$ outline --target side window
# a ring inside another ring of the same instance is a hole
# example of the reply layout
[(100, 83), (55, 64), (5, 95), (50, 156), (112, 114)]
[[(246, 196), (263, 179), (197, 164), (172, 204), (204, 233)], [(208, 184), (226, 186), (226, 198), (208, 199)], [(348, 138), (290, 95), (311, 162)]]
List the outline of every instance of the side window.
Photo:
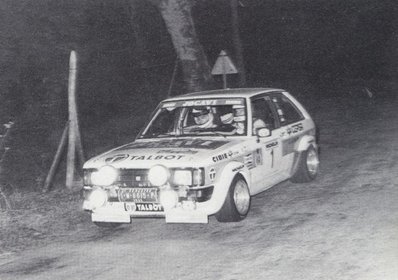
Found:
[(281, 94), (277, 94), (272, 97), (272, 100), (276, 107), (281, 125), (287, 125), (301, 120), (304, 118), (303, 116), (296, 107), (288, 98)]
[(258, 129), (264, 127), (265, 127), (271, 130), (276, 128), (276, 124), (275, 119), (271, 108), (269, 103), (263, 98), (260, 98), (252, 100), (251, 104), (252, 108), (253, 135), (256, 135)]

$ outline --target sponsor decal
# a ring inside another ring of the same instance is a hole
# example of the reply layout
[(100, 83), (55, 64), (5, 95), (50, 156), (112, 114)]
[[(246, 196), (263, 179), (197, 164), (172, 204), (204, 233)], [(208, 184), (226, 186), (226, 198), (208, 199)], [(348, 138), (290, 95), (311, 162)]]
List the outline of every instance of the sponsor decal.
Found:
[(217, 105), (217, 100), (192, 100), (188, 101), (185, 101), (181, 106), (185, 107), (186, 106), (212, 106)]
[(174, 102), (167, 102), (169, 103), (164, 103), (162, 104), (162, 108), (172, 108), (176, 106), (176, 103)]
[(159, 212), (163, 211), (163, 206), (162, 208), (161, 204), (151, 203), (136, 203), (136, 211), (149, 212)]
[(262, 150), (260, 149), (256, 149), (255, 151), (251, 153), (244, 156), (244, 165), (249, 169), (251, 169), (259, 165), (262, 165), (263, 163), (263, 157)]
[(199, 152), (195, 150), (174, 150), (170, 149), (168, 150), (161, 150), (156, 153), (161, 154), (195, 154)]
[(265, 144), (267, 150), (278, 146), (278, 141), (274, 141), (270, 142)]
[(152, 148), (176, 148), (199, 149), (216, 149), (228, 143), (228, 141), (216, 140), (209, 140), (195, 139), (193, 140), (166, 140), (146, 142), (134, 142), (120, 148), (119, 150), (133, 149)]
[(249, 169), (251, 169), (255, 167), (255, 164), (253, 160), (253, 153), (251, 153), (244, 156), (244, 162), (245, 166)]
[(297, 133), (303, 130), (304, 128), (303, 129), (303, 124), (301, 123), (297, 124), (291, 126), (287, 128), (286, 133), (289, 135)]
[(231, 150), (225, 153), (220, 154), (212, 157), (213, 162), (216, 162), (221, 161), (226, 159), (231, 158), (236, 155), (240, 153), (237, 151), (233, 151)]
[(228, 159), (228, 154), (226, 153), (222, 153), (224, 154), (220, 154), (212, 157), (213, 162), (217, 162), (223, 160)]
[(294, 147), (296, 142), (299, 138), (297, 135), (296, 137), (288, 139), (284, 141), (282, 141), (282, 155), (284, 156), (288, 154), (293, 153), (295, 151)]
[(225, 103), (225, 105), (242, 105), (242, 100), (226, 100)]
[(130, 156), (127, 154), (120, 154), (113, 156), (105, 159), (105, 162), (109, 163), (113, 163), (122, 161), (128, 158)]
[(216, 176), (216, 172), (214, 168), (211, 168), (209, 172), (209, 177), (211, 181), (214, 181)]
[(130, 203), (124, 203), (124, 205), (125, 211), (129, 212), (133, 212), (136, 211), (136, 204), (132, 202)]
[(244, 168), (244, 165), (243, 164), (231, 170), (234, 172), (240, 171), (240, 170)]
[(131, 156), (131, 159), (129, 160), (179, 160), (185, 156), (183, 155), (143, 155), (141, 156)]
[[(195, 100), (187, 100), (179, 101), (172, 103), (172, 106), (171, 105), (167, 105), (167, 106), (171, 107), (183, 107), (204, 106), (212, 106), (229, 105), (240, 106), (244, 105), (244, 100), (242, 99), (197, 99)], [(165, 105), (163, 105), (162, 108), (165, 108)], [(171, 104), (169, 103), (163, 103), (165, 104)]]

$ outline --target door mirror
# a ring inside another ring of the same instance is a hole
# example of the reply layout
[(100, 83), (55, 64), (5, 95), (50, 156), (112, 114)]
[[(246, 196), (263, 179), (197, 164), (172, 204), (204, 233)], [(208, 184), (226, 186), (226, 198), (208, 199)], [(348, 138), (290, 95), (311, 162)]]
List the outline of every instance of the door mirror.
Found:
[(271, 130), (267, 128), (262, 128), (258, 129), (257, 133), (258, 137), (262, 138), (271, 136)]

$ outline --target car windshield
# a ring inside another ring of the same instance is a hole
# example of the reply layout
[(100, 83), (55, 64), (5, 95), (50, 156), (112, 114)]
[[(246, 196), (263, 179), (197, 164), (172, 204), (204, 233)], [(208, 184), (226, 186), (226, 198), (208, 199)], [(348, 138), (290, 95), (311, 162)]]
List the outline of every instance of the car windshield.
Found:
[(228, 99), (226, 98), (220, 98), (216, 99), (202, 99), (175, 101), (168, 101), (161, 103), (150, 122), (139, 136), (139, 138), (156, 138), (169, 137), (192, 136), (212, 136), (216, 135), (227, 136), (239, 136), (246, 135), (247, 127), (247, 113), (244, 98), (238, 98)]

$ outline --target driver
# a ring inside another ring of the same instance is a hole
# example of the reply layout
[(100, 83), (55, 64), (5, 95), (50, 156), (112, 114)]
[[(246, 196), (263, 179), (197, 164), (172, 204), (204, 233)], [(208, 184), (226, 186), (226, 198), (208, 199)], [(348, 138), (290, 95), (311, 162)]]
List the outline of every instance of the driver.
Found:
[(192, 113), (195, 123), (195, 128), (209, 128), (216, 127), (216, 125), (214, 122), (214, 114), (212, 113), (210, 108), (202, 107), (200, 108), (193, 108)]

